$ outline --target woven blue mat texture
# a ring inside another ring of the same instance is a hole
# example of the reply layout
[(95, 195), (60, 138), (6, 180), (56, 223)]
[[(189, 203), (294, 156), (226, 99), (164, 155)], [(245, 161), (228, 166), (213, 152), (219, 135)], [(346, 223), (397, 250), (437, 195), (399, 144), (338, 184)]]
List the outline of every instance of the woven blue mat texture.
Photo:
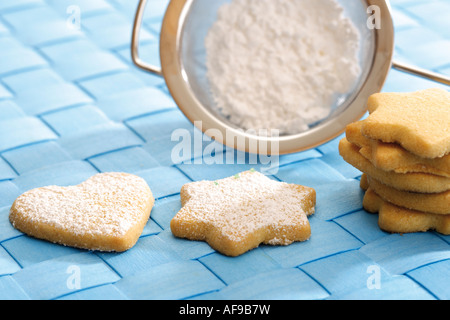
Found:
[[(308, 241), (281, 247), (263, 245), (236, 258), (225, 257), (204, 243), (175, 238), (170, 231), (169, 222), (180, 208), (179, 190), (183, 184), (203, 179), (212, 180), (227, 177), (250, 168), (264, 169), (264, 163), (209, 164), (208, 159), (191, 154), (175, 163), (170, 153), (178, 141), (171, 141), (172, 132), (180, 128), (194, 134), (194, 128), (178, 109), (168, 92), (163, 79), (138, 70), (131, 62), (129, 49), (132, 23), (137, 4), (137, 0), (0, 0), (0, 299), (330, 299), (450, 299), (450, 237), (433, 232), (398, 235), (385, 233), (378, 228), (377, 216), (363, 211), (359, 180), (361, 173), (342, 160), (338, 153), (338, 138), (312, 150), (280, 157), (278, 171), (272, 178), (313, 187), (317, 190), (316, 214), (310, 218), (312, 237)], [(145, 178), (157, 199), (151, 217), (135, 247), (123, 253), (101, 253), (67, 247), (32, 238), (14, 229), (8, 221), (9, 209), (16, 197), (32, 188), (48, 185), (76, 185), (94, 174), (108, 171), (120, 171), (133, 173)], [(395, 25), (396, 59), (445, 74), (450, 74), (450, 0), (392, 0)], [(159, 65), (158, 41), (161, 22), (168, 0), (151, 0), (146, 11), (141, 38), (141, 52), (145, 61)], [(392, 69), (383, 91), (412, 91), (432, 87), (447, 87)], [(235, 160), (243, 159), (246, 155), (235, 153)], [(233, 150), (224, 149), (224, 156)], [(76, 27), (78, 13), (80, 29)]]

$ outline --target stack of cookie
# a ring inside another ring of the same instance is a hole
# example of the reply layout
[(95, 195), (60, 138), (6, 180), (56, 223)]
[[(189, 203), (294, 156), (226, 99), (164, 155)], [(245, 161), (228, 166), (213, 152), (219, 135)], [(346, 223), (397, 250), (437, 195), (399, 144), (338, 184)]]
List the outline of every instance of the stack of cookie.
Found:
[(412, 93), (381, 93), (372, 95), (368, 101), (369, 116), (364, 120), (350, 124), (346, 129), (346, 137), (340, 141), (339, 150), (344, 160), (363, 172), (361, 179), (361, 187), (366, 190), (363, 205), (368, 212), (379, 212), (379, 227), (386, 231), (396, 233), (418, 232), (430, 230), (435, 230), (443, 234), (450, 234), (450, 93), (441, 89), (428, 89)]

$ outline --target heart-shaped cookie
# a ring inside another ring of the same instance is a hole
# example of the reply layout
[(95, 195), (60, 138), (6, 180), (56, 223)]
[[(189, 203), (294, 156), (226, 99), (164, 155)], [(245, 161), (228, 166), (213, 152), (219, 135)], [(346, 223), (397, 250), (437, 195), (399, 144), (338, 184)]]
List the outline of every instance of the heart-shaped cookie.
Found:
[(111, 251), (122, 252), (134, 246), (142, 232), (149, 218), (154, 203), (154, 199), (151, 191), (144, 179), (132, 174), (111, 172), (98, 174), (93, 176), (79, 185), (66, 187), (50, 186), (33, 189), (24, 193), (17, 198), (11, 207), (9, 219), (13, 226), (19, 230), (31, 236), (56, 243), (90, 250)]

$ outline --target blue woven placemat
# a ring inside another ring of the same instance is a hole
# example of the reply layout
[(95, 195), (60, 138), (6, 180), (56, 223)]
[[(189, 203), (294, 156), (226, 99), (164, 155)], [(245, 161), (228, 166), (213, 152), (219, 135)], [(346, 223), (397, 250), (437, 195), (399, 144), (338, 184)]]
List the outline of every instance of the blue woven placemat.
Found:
[[(168, 225), (180, 207), (179, 191), (182, 185), (190, 181), (223, 178), (256, 166), (251, 164), (222, 165), (191, 161), (192, 155), (173, 164), (171, 133), (177, 129), (194, 130), (173, 102), (162, 79), (142, 72), (131, 64), (129, 48), (132, 22), (137, 0), (1, 0), (0, 5), (0, 299), (358, 299), (450, 299), (450, 238), (433, 232), (400, 235), (385, 233), (377, 227), (377, 216), (362, 210), (362, 192), (358, 186), (361, 173), (340, 159), (337, 146), (340, 137), (313, 150), (280, 157), (280, 169), (272, 178), (313, 187), (317, 190), (317, 213), (310, 218), (312, 237), (309, 241), (282, 247), (262, 246), (236, 258), (226, 257), (214, 251), (205, 243), (173, 238)], [(136, 246), (124, 253), (100, 253), (61, 246), (29, 237), (14, 229), (8, 221), (9, 208), (16, 197), (29, 189), (51, 184), (76, 185), (97, 172), (122, 171), (137, 174), (147, 181), (157, 199), (150, 220)], [(446, 0), (393, 0), (392, 4), (396, 31), (396, 59), (450, 75), (450, 3)], [(145, 17), (141, 51), (145, 60), (158, 65), (158, 32), (168, 0), (151, 0)], [(392, 69), (385, 86), (384, 91), (412, 91), (441, 85)], [(81, 29), (67, 27), (78, 11), (81, 15)]]

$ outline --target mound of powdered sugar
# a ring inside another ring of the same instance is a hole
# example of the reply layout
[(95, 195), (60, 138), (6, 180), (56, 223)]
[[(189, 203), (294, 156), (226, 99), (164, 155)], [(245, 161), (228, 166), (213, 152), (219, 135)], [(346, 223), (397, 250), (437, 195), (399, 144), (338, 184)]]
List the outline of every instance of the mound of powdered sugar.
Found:
[(328, 116), (336, 95), (347, 93), (352, 89), (361, 72), (358, 56), (359, 44), (359, 32), (349, 19), (343, 16), (343, 8), (334, 0), (234, 0), (219, 9), (217, 19), (209, 31), (205, 41), (207, 56), (207, 74), (213, 97), (220, 112), (236, 125), (243, 129), (262, 130), (279, 129), (281, 134), (289, 134), (298, 133), (308, 129), (308, 124), (316, 122)]

